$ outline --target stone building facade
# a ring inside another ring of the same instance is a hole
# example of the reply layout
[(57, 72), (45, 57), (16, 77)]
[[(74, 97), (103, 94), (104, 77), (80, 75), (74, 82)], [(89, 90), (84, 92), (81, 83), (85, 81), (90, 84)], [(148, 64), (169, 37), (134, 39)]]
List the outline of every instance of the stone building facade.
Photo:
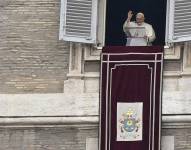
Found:
[[(100, 48), (89, 44), (66, 42), (59, 39), (60, 5), (60, 0), (2, 0), (0, 3), (0, 99), (0, 150), (98, 150), (99, 108), (99, 82)], [(162, 124), (162, 150), (191, 150), (191, 94), (190, 90), (191, 86), (191, 43), (187, 42), (181, 42), (165, 50), (164, 72), (163, 79)]]

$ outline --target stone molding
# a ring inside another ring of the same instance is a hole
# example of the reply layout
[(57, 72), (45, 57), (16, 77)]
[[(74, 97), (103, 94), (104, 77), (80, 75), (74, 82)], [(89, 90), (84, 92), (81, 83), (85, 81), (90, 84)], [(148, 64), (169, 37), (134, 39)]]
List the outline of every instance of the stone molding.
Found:
[[(181, 55), (182, 44), (176, 44), (171, 47), (164, 47), (164, 59), (171, 60), (173, 60), (180, 59)], [(100, 55), (102, 48), (103, 47), (96, 47), (89, 45), (85, 45), (85, 55), (84, 60), (89, 61), (96, 60), (100, 60)]]
[[(30, 117), (6, 118), (0, 118), (0, 125), (1, 129), (3, 127), (35, 127), (33, 126), (54, 127), (63, 126), (67, 127), (84, 128), (89, 128), (87, 129), (94, 127), (98, 128), (99, 126), (99, 116), (80, 116), (78, 117)], [(191, 115), (163, 115), (162, 118), (162, 128), (191, 128)]]
[[(0, 105), (1, 103), (0, 116), (1, 118), (28, 117), (75, 117), (84, 116), (82, 117), (91, 116), (97, 116), (99, 113), (99, 93), (72, 93), (68, 94), (60, 93), (55, 94), (0, 94)], [(162, 111), (163, 115), (183, 115), (187, 114), (187, 115), (191, 114), (191, 95), (190, 91), (164, 91), (162, 97), (163, 97), (162, 102)]]
[(89, 125), (98, 126), (99, 118), (98, 116), (91, 116), (83, 117), (85, 116), (71, 117), (58, 117), (54, 116), (56, 117), (15, 117), (17, 118), (11, 117), (7, 117), (1, 118), (0, 116), (0, 127), (5, 126), (25, 126), (39, 125), (40, 126), (47, 126), (58, 125), (58, 126), (62, 125), (71, 126), (75, 127), (75, 126), (79, 127), (85, 125)]
[(53, 116), (56, 117), (62, 116), (60, 117), (83, 116), (91, 116), (98, 115), (99, 109), (99, 94), (97, 93), (82, 94), (76, 93), (70, 93), (66, 94), (62, 93), (57, 93), (55, 94), (0, 94), (0, 102), (1, 106), (0, 113), (0, 117), (40, 117), (38, 116), (45, 117), (49, 117)]
[(190, 42), (186, 42), (188, 43), (185, 43), (184, 48), (183, 59), (184, 57), (183, 62), (183, 74), (186, 75), (191, 75), (191, 43)]
[(95, 47), (91, 45), (85, 45), (84, 51), (85, 49), (84, 54), (84, 60), (87, 61), (91, 61), (100, 60), (100, 56), (102, 48), (103, 47)]
[[(180, 59), (181, 54), (181, 50), (183, 46), (179, 44), (175, 44), (174, 46), (170, 47), (166, 48), (168, 47), (165, 47), (164, 52), (164, 59), (169, 59), (167, 60), (176, 59)], [(86, 45), (88, 46), (85, 46), (85, 60), (100, 60), (100, 55), (102, 48), (103, 47), (94, 47), (90, 45)]]
[(164, 59), (169, 59), (167, 60), (174, 59), (180, 59), (181, 51), (181, 49), (182, 45), (174, 44), (176, 45), (174, 45), (171, 47), (165, 48), (164, 51)]
[(176, 128), (180, 129), (183, 128), (181, 129), (191, 128), (191, 115), (166, 115), (162, 117), (162, 128), (164, 129), (168, 129), (168, 128), (172, 129), (173, 128), (178, 129)]

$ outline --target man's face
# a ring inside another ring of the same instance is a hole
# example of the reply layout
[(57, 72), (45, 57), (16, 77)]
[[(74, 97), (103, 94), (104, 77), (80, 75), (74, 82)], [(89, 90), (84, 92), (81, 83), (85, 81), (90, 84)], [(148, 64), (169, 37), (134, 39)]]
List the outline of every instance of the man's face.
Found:
[(137, 24), (140, 25), (144, 22), (144, 16), (139, 14), (137, 14), (136, 19)]

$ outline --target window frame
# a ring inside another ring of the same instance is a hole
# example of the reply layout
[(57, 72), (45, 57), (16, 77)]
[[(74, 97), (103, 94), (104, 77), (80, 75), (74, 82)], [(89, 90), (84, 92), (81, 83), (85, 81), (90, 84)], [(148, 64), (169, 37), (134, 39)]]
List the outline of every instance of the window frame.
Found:
[[(93, 0), (97, 2), (97, 12), (94, 6), (94, 8), (93, 12), (97, 14), (96, 20), (94, 20), (94, 24), (96, 25), (94, 29), (94, 34), (96, 34), (96, 41), (93, 42), (95, 43), (88, 43), (85, 41), (83, 42), (88, 44), (84, 47), (86, 47), (85, 50), (85, 59), (88, 60), (98, 60), (101, 52), (102, 47), (105, 45), (105, 40), (106, 22), (106, 14), (107, 0)], [(169, 32), (169, 26), (173, 27), (172, 26), (173, 20), (171, 19), (173, 10), (172, 9), (171, 10), (172, 4), (170, 8), (170, 1), (171, 0), (167, 0), (166, 11), (166, 24), (165, 39), (166, 45), (168, 45), (166, 49), (165, 47), (165, 56), (164, 54), (165, 59), (178, 59), (180, 58), (181, 44), (176, 43), (178, 42), (172, 42), (169, 46), (169, 41), (167, 41), (167, 39), (168, 33), (172, 38), (172, 28), (171, 27)], [(63, 24), (63, 7), (61, 7), (60, 14), (61, 15), (60, 19), (60, 23)], [(61, 39), (64, 40), (65, 38), (63, 39), (62, 35), (63, 31), (62, 25), (60, 25), (60, 37), (62, 37)], [(75, 37), (71, 39), (76, 40), (76, 42), (80, 42), (82, 41), (78, 41)], [(65, 0), (61, 0), (61, 3), (64, 3)], [(92, 46), (88, 45), (91, 44)], [(171, 11), (171, 13), (168, 12)]]

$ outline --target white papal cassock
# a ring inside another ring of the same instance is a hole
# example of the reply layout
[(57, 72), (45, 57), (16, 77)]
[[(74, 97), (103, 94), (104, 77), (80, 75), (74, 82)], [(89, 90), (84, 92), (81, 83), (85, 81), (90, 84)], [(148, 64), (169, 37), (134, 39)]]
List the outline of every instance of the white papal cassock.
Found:
[[(149, 24), (144, 22), (140, 25), (139, 25), (135, 22), (128, 22), (126, 20), (123, 26), (123, 29), (127, 36), (127, 41), (126, 45), (129, 46), (141, 46), (152, 45), (151, 43), (155, 40), (156, 36), (155, 35), (154, 29), (153, 29), (152, 25)], [(148, 38), (144, 38), (145, 35)]]

